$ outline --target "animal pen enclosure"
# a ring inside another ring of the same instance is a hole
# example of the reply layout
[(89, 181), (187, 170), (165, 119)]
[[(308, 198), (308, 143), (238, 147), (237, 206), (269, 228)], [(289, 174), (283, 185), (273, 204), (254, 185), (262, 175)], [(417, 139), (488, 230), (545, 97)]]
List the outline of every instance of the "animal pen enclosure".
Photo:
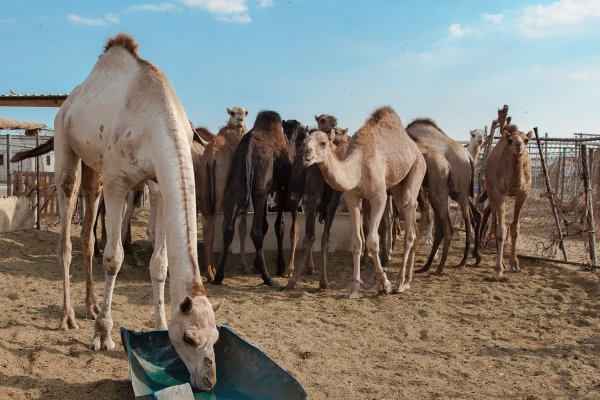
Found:
[[(576, 134), (574, 138), (557, 138), (539, 137), (537, 133), (528, 143), (528, 148), (531, 159), (532, 175), (531, 190), (520, 215), (520, 232), (517, 245), (517, 252), (520, 257), (533, 258), (579, 265), (583, 268), (597, 268), (594, 226), (598, 226), (598, 221), (594, 221), (594, 216), (600, 216), (600, 210), (592, 199), (597, 196), (600, 180), (599, 170), (600, 166), (600, 135), (590, 135)], [(491, 140), (486, 141), (476, 163), (476, 184), (479, 188), (477, 200), (484, 189), (483, 172), (486, 158), (500, 137), (495, 137)], [(509, 198), (506, 207), (506, 230), (513, 218), (514, 198)], [(482, 239), (482, 247), (484, 251), (495, 250), (495, 241), (490, 235)], [(510, 246), (505, 245), (505, 255), (509, 253)], [(507, 244), (511, 235), (506, 234)]]

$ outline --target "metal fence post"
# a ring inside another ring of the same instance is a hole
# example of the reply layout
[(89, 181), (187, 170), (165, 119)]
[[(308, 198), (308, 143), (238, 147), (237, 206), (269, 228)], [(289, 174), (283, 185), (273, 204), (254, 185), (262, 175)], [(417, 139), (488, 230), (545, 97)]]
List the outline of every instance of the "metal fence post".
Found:
[[(36, 176), (36, 199), (37, 197), (36, 211), (37, 215), (36, 228), (40, 230), (41, 211), (40, 198), (40, 186), (41, 182), (39, 156), (36, 156), (36, 162), (35, 166)], [(40, 143), (39, 136), (39, 130), (37, 130), (36, 135), (36, 147), (39, 147)]]
[(592, 266), (595, 268), (597, 267), (595, 244), (595, 233), (593, 209), (592, 194), (589, 182), (590, 173), (589, 168), (587, 148), (586, 144), (581, 144), (582, 165), (583, 173), (582, 172), (585, 195), (586, 205), (586, 212), (588, 228), (590, 257)]

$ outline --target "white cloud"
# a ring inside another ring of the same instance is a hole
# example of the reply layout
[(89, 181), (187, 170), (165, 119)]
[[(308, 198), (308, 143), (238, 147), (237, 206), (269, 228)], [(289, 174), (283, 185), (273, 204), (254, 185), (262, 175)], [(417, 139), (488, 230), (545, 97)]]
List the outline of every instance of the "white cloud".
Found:
[(495, 24), (501, 23), (503, 20), (504, 16), (502, 13), (494, 14), (485, 14), (485, 13), (481, 15), (481, 16), (483, 20), (491, 22)]
[(117, 15), (109, 13), (104, 16), (105, 17), (99, 18), (91, 18), (83, 17), (77, 14), (72, 13), (67, 16), (67, 18), (70, 22), (81, 25), (94, 26), (99, 26), (118, 23), (120, 18)]
[(532, 37), (542, 37), (551, 33), (562, 32), (566, 29), (581, 23), (587, 19), (593, 19), (600, 18), (600, 0), (559, 0), (547, 5), (535, 5), (526, 7), (520, 19), (520, 30), (525, 36)]
[(448, 29), (448, 31), (453, 38), (460, 38), (464, 36), (467, 32), (467, 30), (460, 25), (462, 24), (456, 23), (452, 23)]
[(253, 22), (248, 11), (248, 7), (245, 0), (180, 0), (189, 7), (203, 9), (214, 15), (218, 19), (222, 21), (234, 23), (248, 23)]
[(265, 8), (265, 7), (269, 7), (274, 5), (274, 0), (259, 0), (259, 6)]
[(599, 75), (597, 71), (575, 71), (568, 74), (568, 78), (573, 81), (582, 82), (588, 82), (597, 81), (599, 77)]
[(127, 11), (134, 11), (157, 12), (164, 12), (169, 11), (175, 9), (175, 4), (166, 2), (166, 3), (152, 4), (148, 3), (136, 5), (128, 8)]

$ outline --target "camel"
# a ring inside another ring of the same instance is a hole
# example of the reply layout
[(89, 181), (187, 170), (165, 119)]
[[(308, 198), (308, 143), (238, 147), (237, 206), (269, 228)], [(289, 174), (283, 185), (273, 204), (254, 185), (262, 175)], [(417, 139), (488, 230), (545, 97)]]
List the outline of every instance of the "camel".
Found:
[(449, 163), (452, 173), (452, 186), (449, 194), (452, 199), (457, 201), (461, 210), (465, 224), (466, 232), (466, 242), (463, 257), (458, 266), (465, 266), (467, 260), (470, 247), (471, 233), (471, 216), (475, 223), (475, 243), (473, 255), (476, 259), (476, 265), (481, 260), (478, 243), (478, 236), (481, 214), (470, 200), (473, 195), (474, 164), (467, 150), (461, 145), (447, 136), (431, 119), (416, 119), (409, 124), (406, 129), (409, 136), (415, 141), (430, 147), (435, 148), (442, 153)]
[[(206, 220), (203, 229), (205, 256), (205, 267), (208, 281), (212, 283), (216, 270), (213, 266), (213, 246), (214, 230), (217, 214), (223, 211), (225, 188), (236, 149), (242, 137), (247, 131), (246, 122), (247, 110), (242, 107), (227, 108), (229, 119), (226, 125), (222, 128), (214, 139), (210, 141), (199, 161), (196, 184), (197, 207)], [(246, 216), (242, 215), (238, 226), (241, 249), (240, 255), (242, 271), (246, 273), (250, 272), (246, 259), (245, 248), (246, 226)]]
[(478, 157), (479, 153), (481, 149), (482, 145), (486, 139), (486, 135), (485, 130), (481, 129), (470, 130), (470, 141), (468, 145), (467, 149), (473, 160), (476, 164)]
[[(318, 166), (314, 165), (308, 167), (304, 166), (304, 140), (296, 151), (296, 156), (293, 161), (290, 179), (289, 197), (292, 205), (301, 199), (305, 215), (305, 230), (300, 260), (298, 269), (294, 268), (293, 257), (291, 258), (286, 274), (289, 278), (288, 282), (283, 289), (288, 290), (294, 288), (305, 269), (310, 275), (314, 269), (312, 247), (315, 240), (315, 220), (319, 215), (319, 221), (324, 223), (324, 229), (321, 239), (321, 247), (322, 263), (319, 287), (324, 290), (330, 287), (327, 277), (327, 260), (329, 245), (329, 235), (341, 197), (341, 193), (333, 190), (326, 182)], [(346, 151), (348, 142), (347, 129), (337, 129), (337, 118), (327, 114), (323, 114), (315, 117), (318, 124), (317, 130), (327, 133), (335, 148), (335, 154), (342, 158)], [(300, 171), (304, 171), (304, 180), (296, 179), (300, 175)], [(333, 135), (329, 134), (333, 131)]]
[(192, 128), (196, 134), (196, 135), (208, 143), (202, 143), (205, 144), (209, 143), (212, 141), (217, 137), (209, 131), (209, 129), (203, 126), (198, 127), (194, 127), (192, 123), (190, 122)]
[[(360, 207), (361, 199), (367, 199), (371, 206), (369, 234), (366, 239), (370, 254), (374, 261), (375, 269), (373, 280), (383, 292), (389, 293), (392, 287), (379, 261), (379, 236), (377, 231), (387, 200), (387, 191), (391, 193), (406, 222), (405, 247), (402, 269), (398, 276), (395, 291), (402, 292), (410, 287), (415, 250), (417, 197), (426, 169), (425, 162), (415, 143), (407, 135), (400, 119), (391, 107), (381, 107), (373, 112), (367, 121), (350, 139), (346, 156), (341, 160), (334, 154), (328, 135), (320, 130), (309, 135), (305, 144), (305, 166), (318, 165), (326, 181), (334, 190), (345, 193), (351, 221), (354, 269), (349, 298), (357, 298), (362, 285), (360, 278), (360, 262), (362, 243), (360, 232), (361, 218)], [(409, 276), (406, 280), (407, 267)]]
[(510, 226), (511, 242), (510, 266), (512, 271), (520, 271), (519, 263), (516, 253), (516, 243), (520, 227), (519, 220), (520, 212), (526, 200), (531, 189), (531, 159), (527, 148), (527, 144), (533, 135), (532, 130), (525, 134), (514, 125), (508, 125), (503, 128), (501, 139), (492, 150), (486, 159), (484, 167), (485, 189), (489, 201), (489, 205), (484, 214), (482, 225), (484, 227), (490, 214), (496, 226), (495, 232), (497, 248), (497, 257), (495, 270), (497, 278), (501, 278), (504, 271), (503, 258), (506, 203), (507, 197), (515, 197), (514, 212), (513, 220)]
[[(80, 181), (87, 209), (94, 212), (86, 214), (82, 238), (85, 267), (90, 269), (93, 255), (92, 227), (100, 191), (100, 173), (103, 181), (106, 208), (107, 242), (104, 252), (105, 281), (102, 308), (96, 319), (94, 335), (90, 347), (94, 350), (113, 350), (115, 345), (111, 337), (112, 325), (111, 305), (114, 285), (123, 260), (123, 250), (121, 242), (122, 210), (128, 191), (150, 179), (158, 181), (162, 191), (162, 206), (157, 219), (157, 239), (167, 244), (172, 312), (168, 327), (169, 338), (191, 374), (191, 382), (194, 387), (208, 391), (217, 382), (213, 347), (218, 338), (214, 314), (222, 303), (209, 303), (200, 275), (196, 247), (197, 236), (193, 170), (190, 150), (192, 135), (185, 112), (165, 74), (151, 63), (139, 57), (135, 40), (126, 34), (119, 34), (109, 38), (102, 54), (87, 79), (72, 91), (59, 110), (55, 119), (55, 168), (61, 225), (57, 258), (64, 271), (64, 299), (62, 329), (78, 328), (70, 301), (69, 269), (71, 261), (70, 223), (76, 197), (76, 191)], [(164, 301), (155, 295), (163, 293), (167, 270), (156, 270), (150, 267), (156, 302), (163, 307)]]
[[(453, 235), (453, 230), (452, 223), (450, 219), (448, 203), (450, 197), (449, 193), (453, 186), (450, 165), (448, 161), (440, 151), (433, 147), (431, 147), (418, 143), (417, 146), (421, 152), (426, 162), (426, 176), (423, 182), (423, 186), (426, 192), (426, 201), (422, 209), (433, 209), (435, 226), (435, 233), (433, 245), (427, 261), (423, 267), (415, 271), (416, 273), (428, 271), (432, 263), (442, 239), (444, 242), (440, 263), (435, 273), (440, 276), (443, 272), (449, 248)], [(421, 218), (420, 223), (420, 231), (423, 232), (425, 224), (431, 225), (427, 218)]]
[[(267, 197), (270, 192), (276, 192), (277, 199), (286, 199), (288, 182), (291, 166), (288, 150), (287, 140), (283, 130), (281, 117), (275, 111), (261, 111), (257, 116), (254, 126), (241, 140), (235, 153), (230, 175), (227, 182), (224, 200), (223, 241), (223, 249), (218, 269), (212, 284), (222, 284), (224, 277), (224, 268), (233, 237), (235, 221), (238, 215), (245, 213), (250, 205), (251, 199), (254, 210), (253, 220), (250, 235), (256, 251), (255, 265), (260, 271), (264, 283), (270, 286), (277, 286), (268, 273), (263, 251), (263, 240), (268, 228), (267, 217)], [(284, 226), (282, 216), (286, 201), (279, 201), (277, 205), (277, 218), (274, 226), (278, 240), (281, 244)], [(278, 257), (277, 274), (282, 275), (285, 270), (285, 262)]]

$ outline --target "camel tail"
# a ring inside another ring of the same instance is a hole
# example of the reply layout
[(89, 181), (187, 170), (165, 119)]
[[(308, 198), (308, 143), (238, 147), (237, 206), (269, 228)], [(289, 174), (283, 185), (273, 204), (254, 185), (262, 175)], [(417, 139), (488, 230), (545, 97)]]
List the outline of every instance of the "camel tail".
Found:
[(473, 159), (470, 157), (471, 174), (470, 181), (469, 191), (470, 197), (473, 197), (474, 195), (474, 183), (475, 171), (475, 167)]
[(42, 155), (54, 150), (54, 139), (53, 137), (46, 142), (35, 148), (17, 153), (11, 158), (11, 162), (18, 162), (30, 158)]
[(243, 212), (247, 211), (250, 205), (251, 196), (252, 190), (252, 186), (254, 171), (252, 159), (253, 159), (253, 140), (249, 140), (248, 145), (245, 161), (246, 188), (246, 197), (243, 205), (242, 206), (240, 211)]
[(207, 172), (209, 187), (209, 215), (215, 215), (216, 211), (216, 195), (215, 190), (216, 168), (216, 161), (212, 159), (212, 163), (207, 163)]

